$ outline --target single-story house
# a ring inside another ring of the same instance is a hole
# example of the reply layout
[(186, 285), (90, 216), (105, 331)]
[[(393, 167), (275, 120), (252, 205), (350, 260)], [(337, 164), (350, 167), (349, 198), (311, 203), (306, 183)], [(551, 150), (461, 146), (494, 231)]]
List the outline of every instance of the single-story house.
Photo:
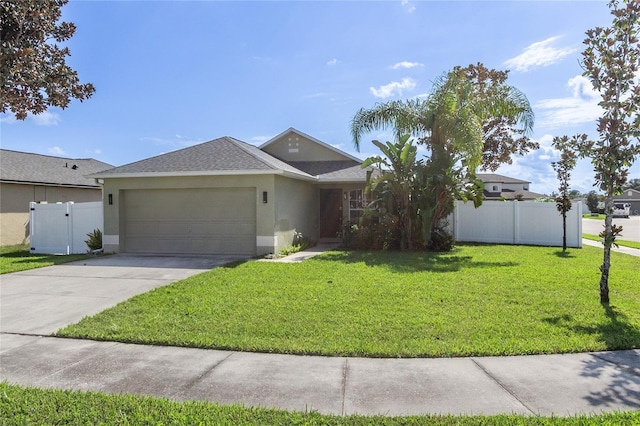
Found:
[(529, 185), (531, 182), (492, 173), (478, 173), (477, 176), (484, 184), (484, 198), (487, 200), (533, 200), (544, 197), (546, 195), (529, 191)]
[(225, 137), (89, 175), (103, 183), (104, 219), (103, 245), (105, 252), (152, 253), (161, 254), (237, 254), (254, 256), (275, 253), (292, 244), (297, 234), (315, 241), (337, 238), (341, 233), (343, 223), (356, 220), (362, 213), (365, 202), (363, 198), (366, 176), (361, 160), (300, 131), (290, 128), (258, 147), (231, 137)]
[(636, 187), (635, 189), (632, 188), (624, 190), (622, 194), (614, 196), (614, 203), (626, 203), (630, 204), (630, 215), (640, 215), (640, 187)]
[(76, 159), (43, 155), (10, 150), (0, 149), (0, 245), (9, 245), (26, 243), (29, 239), (29, 202), (83, 202), (98, 201), (102, 199), (101, 186), (92, 179), (85, 176), (114, 166), (94, 159)]

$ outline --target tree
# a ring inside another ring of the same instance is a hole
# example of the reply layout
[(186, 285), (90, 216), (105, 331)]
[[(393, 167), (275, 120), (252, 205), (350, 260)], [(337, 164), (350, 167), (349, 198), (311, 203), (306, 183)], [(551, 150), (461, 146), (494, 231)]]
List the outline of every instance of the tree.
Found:
[(559, 195), (555, 198), (557, 209), (562, 214), (563, 234), (563, 252), (565, 252), (567, 247), (566, 236), (566, 216), (568, 211), (570, 211), (572, 204), (570, 196), (569, 184), (571, 172), (575, 166), (577, 157), (575, 151), (571, 148), (571, 144), (577, 144), (579, 140), (586, 140), (588, 135), (576, 135), (571, 141), (567, 136), (559, 137), (554, 137), (552, 145), (561, 152), (560, 161), (556, 162), (552, 162), (552, 168), (556, 171), (559, 182)]
[(586, 199), (586, 203), (588, 208), (591, 213), (597, 213), (598, 211), (599, 198), (597, 193), (595, 192), (597, 191), (591, 190), (587, 195)]
[[(437, 80), (428, 98), (402, 101), (393, 101), (376, 105), (370, 109), (360, 109), (353, 118), (351, 128), (354, 144), (359, 149), (360, 140), (365, 133), (378, 129), (393, 128), (397, 139), (406, 134), (417, 137), (419, 143), (425, 144), (430, 152), (431, 173), (441, 179), (430, 179), (431, 187), (423, 189), (436, 195), (432, 197), (437, 205), (425, 206), (421, 209), (423, 229), (428, 244), (430, 230), (439, 228), (447, 208), (442, 207), (453, 202), (452, 194), (456, 193), (461, 182), (443, 178), (454, 175), (463, 176), (465, 180), (476, 183), (475, 172), (478, 167), (495, 169), (499, 163), (510, 161), (511, 153), (522, 153), (537, 145), (523, 136), (513, 139), (512, 135), (523, 135), (529, 132), (533, 125), (533, 113), (528, 101), (522, 92), (506, 84), (507, 73), (487, 69), (481, 63), (464, 68), (457, 67)], [(461, 165), (461, 169), (454, 173), (450, 169), (456, 165)]]
[(600, 93), (602, 100), (599, 104), (604, 111), (603, 115), (597, 120), (599, 138), (595, 141), (585, 141), (578, 148), (581, 156), (590, 158), (594, 167), (596, 184), (604, 192), (605, 214), (605, 228), (602, 234), (604, 245), (604, 251), (600, 282), (600, 299), (603, 304), (609, 304), (609, 289), (608, 282), (610, 267), (610, 250), (622, 228), (611, 223), (614, 209), (613, 197), (621, 192), (627, 180), (629, 168), (640, 153), (640, 117), (637, 112), (640, 101), (640, 83), (637, 77), (640, 71), (640, 43), (638, 37), (640, 30), (640, 3), (636, 0), (610, 0), (609, 5), (613, 18), (611, 26), (606, 28), (599, 27), (587, 30), (584, 42), (586, 47), (582, 54), (583, 75), (588, 77), (596, 91)]
[(408, 249), (413, 249), (412, 228), (411, 193), (416, 171), (416, 161), (417, 149), (409, 135), (404, 135), (395, 143), (388, 142), (384, 144), (376, 140), (372, 141), (381, 151), (384, 157), (377, 156), (366, 158), (362, 165), (362, 169), (374, 164), (379, 172), (374, 176), (370, 171), (367, 175), (367, 193), (378, 193), (391, 208), (388, 214), (398, 214), (401, 232), (400, 243), (401, 250)]
[(90, 97), (96, 91), (91, 83), (80, 84), (77, 73), (64, 62), (70, 54), (69, 48), (57, 45), (72, 37), (76, 29), (75, 24), (68, 22), (57, 23), (61, 16), (61, 8), (69, 0), (13, 0), (0, 3), (0, 85), (1, 113), (12, 111), (17, 119), (24, 120), (28, 113), (37, 114), (44, 112), (49, 106), (67, 107), (73, 97), (81, 101)]

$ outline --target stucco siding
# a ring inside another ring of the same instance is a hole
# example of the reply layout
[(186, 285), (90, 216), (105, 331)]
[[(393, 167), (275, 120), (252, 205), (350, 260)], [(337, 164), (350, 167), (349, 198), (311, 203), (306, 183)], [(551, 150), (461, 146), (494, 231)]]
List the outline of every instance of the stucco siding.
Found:
[(26, 243), (29, 239), (29, 202), (46, 202), (51, 203), (72, 201), (77, 203), (98, 201), (102, 200), (101, 189), (48, 186), (44, 185), (5, 183), (0, 183), (0, 245), (9, 245)]
[(276, 254), (286, 247), (292, 245), (296, 233), (308, 238), (313, 241), (318, 241), (318, 215), (319, 209), (318, 186), (307, 182), (278, 176), (275, 179), (275, 221), (274, 234), (277, 238), (277, 244), (274, 249)]

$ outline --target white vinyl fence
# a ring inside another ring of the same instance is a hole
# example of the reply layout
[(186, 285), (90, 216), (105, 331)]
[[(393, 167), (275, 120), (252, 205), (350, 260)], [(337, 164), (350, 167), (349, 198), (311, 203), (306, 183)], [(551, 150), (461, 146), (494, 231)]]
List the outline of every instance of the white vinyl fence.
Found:
[[(563, 231), (561, 213), (556, 209), (556, 203), (528, 201), (484, 201), (482, 205), (476, 209), (472, 202), (457, 201), (453, 216), (452, 226), (455, 240), (462, 242), (476, 242), (554, 246), (562, 246)], [(582, 202), (575, 202), (567, 215), (567, 247), (582, 248)]]
[(96, 229), (103, 230), (103, 213), (102, 202), (73, 203), (73, 202), (49, 204), (30, 202), (30, 252), (48, 254), (76, 254), (85, 253), (90, 250), (84, 241), (88, 239), (87, 234), (92, 232)]

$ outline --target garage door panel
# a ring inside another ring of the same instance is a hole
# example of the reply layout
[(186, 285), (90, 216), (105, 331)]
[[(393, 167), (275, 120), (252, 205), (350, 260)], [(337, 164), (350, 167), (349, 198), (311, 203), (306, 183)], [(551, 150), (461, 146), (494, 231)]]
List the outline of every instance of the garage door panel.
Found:
[(124, 217), (125, 251), (130, 252), (204, 254), (255, 254), (256, 244), (256, 196), (255, 188), (219, 188), (215, 189), (188, 189), (130, 190), (124, 192)]

